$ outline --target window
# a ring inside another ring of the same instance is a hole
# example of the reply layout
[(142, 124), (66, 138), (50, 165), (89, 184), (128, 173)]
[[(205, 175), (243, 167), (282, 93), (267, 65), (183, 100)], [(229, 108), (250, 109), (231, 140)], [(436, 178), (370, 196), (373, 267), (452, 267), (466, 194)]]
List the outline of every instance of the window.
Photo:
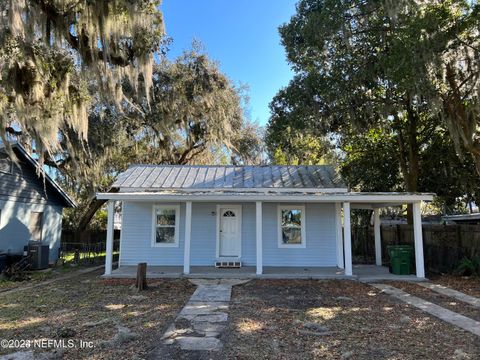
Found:
[(305, 223), (305, 210), (304, 206), (279, 205), (278, 208), (278, 246), (281, 248), (285, 248), (296, 247), (303, 248), (306, 246)]
[(152, 246), (167, 247), (178, 247), (179, 241), (179, 219), (180, 207), (177, 205), (163, 205), (161, 206), (157, 205), (153, 207), (153, 233)]
[(42, 234), (43, 216), (43, 212), (31, 212), (29, 222), (29, 229), (31, 237), (31, 240), (38, 241), (42, 241)]
[(0, 153), (0, 172), (12, 174), (13, 172), (13, 164), (11, 160), (8, 155), (4, 153)]

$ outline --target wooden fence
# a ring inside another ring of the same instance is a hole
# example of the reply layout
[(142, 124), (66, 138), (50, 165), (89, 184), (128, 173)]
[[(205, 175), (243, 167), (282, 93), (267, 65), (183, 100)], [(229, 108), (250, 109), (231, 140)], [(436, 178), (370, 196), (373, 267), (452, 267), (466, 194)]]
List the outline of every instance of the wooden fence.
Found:
[[(106, 241), (106, 231), (88, 231), (82, 234), (80, 240), (76, 238), (75, 233), (67, 230), (63, 230), (62, 234), (60, 250), (60, 258), (65, 262), (72, 261), (76, 263), (102, 263), (105, 261)], [(120, 230), (114, 230), (114, 240), (113, 244), (114, 258), (118, 254), (119, 248)]]
[[(63, 230), (62, 232), (61, 243), (73, 243), (77, 242), (88, 243), (97, 243), (106, 242), (106, 230), (102, 230), (86, 231), (81, 234), (80, 239), (77, 239), (74, 231), (68, 230)], [(114, 229), (114, 240), (120, 239), (120, 230)]]
[[(480, 255), (480, 225), (447, 225), (423, 225), (423, 234), (425, 265), (427, 271), (438, 273), (441, 272), (449, 272), (455, 269), (461, 260), (465, 258), (471, 259)], [(354, 226), (352, 230), (352, 243), (354, 259), (358, 262), (366, 262), (373, 263), (375, 254), (374, 243), (374, 236), (373, 227), (369, 226)], [(413, 225), (401, 224), (403, 225), (381, 225), (382, 251), (382, 258), (384, 263), (389, 263), (389, 258), (386, 249), (388, 245), (403, 244), (408, 244), (413, 246), (414, 242), (413, 235)]]

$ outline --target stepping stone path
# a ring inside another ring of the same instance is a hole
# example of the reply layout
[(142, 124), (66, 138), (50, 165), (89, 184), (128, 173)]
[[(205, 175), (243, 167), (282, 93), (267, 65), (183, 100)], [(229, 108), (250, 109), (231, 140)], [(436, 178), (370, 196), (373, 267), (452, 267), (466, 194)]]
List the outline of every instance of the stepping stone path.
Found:
[(372, 285), (383, 292), (403, 301), (415, 307), (444, 321), (461, 328), (474, 334), (480, 337), (480, 322), (467, 317), (420, 298), (414, 296), (390, 285), (373, 283)]
[(189, 280), (198, 286), (186, 305), (180, 312), (174, 322), (169, 327), (162, 338), (164, 345), (173, 346), (179, 346), (181, 350), (196, 351), (217, 351), (222, 349), (223, 345), (219, 338), (222, 332), (226, 327), (228, 319), (228, 311), (231, 294), (232, 286), (244, 283), (249, 280), (225, 279), (212, 280), (194, 279)]
[(418, 283), (418, 285), (422, 286), (429, 289), (441, 294), (451, 297), (469, 304), (475, 307), (480, 308), (480, 299), (463, 293), (459, 291), (437, 284), (427, 283)]

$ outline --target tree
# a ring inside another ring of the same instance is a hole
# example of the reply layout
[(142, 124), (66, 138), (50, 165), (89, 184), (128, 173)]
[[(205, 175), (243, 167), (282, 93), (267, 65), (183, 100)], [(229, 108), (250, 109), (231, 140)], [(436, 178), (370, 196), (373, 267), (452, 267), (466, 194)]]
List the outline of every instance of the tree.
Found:
[(230, 158), (230, 162), (234, 165), (261, 165), (264, 161), (264, 134), (263, 129), (255, 122), (244, 121), (240, 129), (234, 133), (232, 140), (232, 149)]
[[(62, 183), (74, 193), (79, 195), (78, 199), (84, 206), (73, 214), (71, 222), (75, 224), (78, 232), (83, 231), (88, 225), (92, 217), (104, 203), (94, 198), (96, 191), (107, 191), (115, 176), (133, 163), (166, 164), (225, 163), (232, 157), (239, 159), (245, 159), (244, 149), (237, 144), (259, 142), (250, 129), (254, 126), (245, 122), (241, 105), (242, 89), (235, 87), (232, 83), (206, 55), (195, 47), (173, 61), (164, 59), (154, 68), (152, 94), (153, 100), (149, 103), (141, 100), (127, 104), (121, 112), (98, 104), (90, 116), (89, 141), (92, 145), (91, 151), (78, 154), (85, 165), (86, 173), (80, 180), (76, 175), (75, 162), (70, 160), (69, 148), (65, 145), (61, 173)], [(131, 91), (127, 82), (123, 91), (127, 94)], [(256, 154), (253, 150), (249, 148), (249, 154)]]
[[(288, 23), (280, 27), (280, 34), (289, 60), (297, 74), (286, 89), (281, 90), (271, 104), (273, 109), (270, 125), (277, 122), (293, 124), (295, 129), (312, 129), (315, 136), (324, 137), (334, 132), (339, 138), (353, 133), (362, 136), (373, 130), (387, 134), (395, 143), (393, 150), (401, 171), (404, 190), (412, 192), (418, 191), (422, 150), (429, 141), (429, 136), (439, 126), (445, 126), (444, 119), (448, 116), (444, 109), (447, 103), (440, 96), (440, 89), (449, 88), (439, 81), (441, 70), (436, 73), (434, 65), (441, 65), (450, 45), (460, 44), (451, 40), (462, 34), (462, 42), (472, 44), (464, 29), (472, 29), (476, 7), (472, 7), (463, 1), (416, 2), (406, 1), (391, 2), (371, 1), (301, 0), (297, 6), (297, 12)], [(464, 57), (453, 60), (455, 64), (460, 64)], [(466, 107), (473, 103), (467, 98)], [(458, 30), (455, 25), (462, 24)]]
[(88, 112), (92, 96), (90, 86), (93, 78), (96, 87), (94, 96), (98, 96), (120, 108), (121, 103), (131, 101), (122, 90), (122, 84), (127, 78), (137, 95), (148, 99), (152, 82), (153, 53), (159, 49), (163, 33), (163, 22), (161, 13), (157, 9), (159, 2), (154, 0), (131, 1), (127, 0), (97, 1), (53, 0), (5, 0), (0, 3), (0, 123), (0, 136), (5, 143), (6, 134), (22, 135), (26, 142), (34, 143), (34, 149), (42, 162), (46, 153), (51, 157), (58, 151), (62, 150), (60, 141), (69, 143), (70, 151), (79, 150), (73, 145), (80, 145), (80, 150), (87, 146), (88, 128)]
[(401, 191), (404, 189), (400, 172), (400, 168), (397, 153), (397, 147), (395, 136), (382, 129), (376, 129), (372, 128), (368, 132), (358, 133), (351, 131), (343, 135), (338, 145), (342, 152), (340, 170), (342, 176), (351, 188), (358, 191), (375, 192)]

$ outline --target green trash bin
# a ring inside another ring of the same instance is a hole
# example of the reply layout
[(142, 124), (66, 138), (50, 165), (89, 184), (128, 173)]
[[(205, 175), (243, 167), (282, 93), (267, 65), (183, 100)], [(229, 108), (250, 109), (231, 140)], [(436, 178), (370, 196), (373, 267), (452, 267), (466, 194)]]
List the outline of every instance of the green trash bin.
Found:
[(400, 275), (408, 275), (411, 273), (411, 269), (413, 256), (413, 247), (409, 245), (392, 245), (387, 247), (387, 250), (390, 257), (390, 269), (393, 274)]

